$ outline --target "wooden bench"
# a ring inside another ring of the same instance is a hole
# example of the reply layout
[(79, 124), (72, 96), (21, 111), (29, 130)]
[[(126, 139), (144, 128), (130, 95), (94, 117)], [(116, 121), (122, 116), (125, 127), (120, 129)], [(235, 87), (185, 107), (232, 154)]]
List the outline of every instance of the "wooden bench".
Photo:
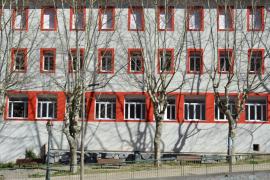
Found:
[(120, 159), (117, 159), (109, 158), (107, 159), (97, 159), (97, 164), (102, 166), (100, 167), (102, 168), (104, 166), (118, 166), (120, 168), (123, 164), (124, 160)]
[(203, 162), (202, 161), (202, 156), (200, 155), (178, 155), (176, 159), (176, 160), (180, 162), (181, 165), (183, 162), (199, 163)]
[(38, 166), (39, 163), (43, 163), (42, 159), (18, 159), (17, 158), (16, 163), (19, 167), (24, 166), (22, 167), (27, 167), (31, 166), (29, 167)]

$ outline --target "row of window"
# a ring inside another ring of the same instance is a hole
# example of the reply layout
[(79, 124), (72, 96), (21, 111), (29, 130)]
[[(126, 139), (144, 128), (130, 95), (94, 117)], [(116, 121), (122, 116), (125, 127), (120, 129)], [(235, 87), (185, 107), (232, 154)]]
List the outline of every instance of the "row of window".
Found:
[[(98, 69), (99, 73), (114, 73), (114, 48), (109, 48), (105, 49), (101, 48), (103, 49), (98, 49)], [(174, 73), (174, 49), (158, 49), (158, 62), (157, 64), (159, 73)], [(128, 49), (128, 73), (137, 73), (139, 74), (144, 72), (144, 66), (143, 49)], [(40, 72), (47, 72), (51, 73), (55, 72), (56, 66), (56, 48), (50, 49), (40, 49)], [(248, 52), (249, 69), (250, 73), (264, 73), (264, 49), (249, 49)], [(188, 49), (188, 54), (187, 69), (189, 73), (203, 73), (203, 49)], [(233, 50), (231, 49), (219, 49), (218, 54), (218, 72), (223, 73), (233, 72), (234, 61)], [(19, 72), (26, 72), (27, 68), (27, 49), (12, 49), (12, 71)], [(80, 49), (78, 54), (76, 49), (71, 49), (69, 56), (69, 72), (75, 72), (79, 70), (82, 66), (84, 62), (84, 50)]]
[[(116, 120), (116, 96), (101, 96), (96, 98), (95, 105), (95, 119), (100, 120)], [(142, 97), (126, 97), (124, 105), (124, 118), (127, 120), (146, 120), (146, 104), (145, 99), (142, 95)], [(205, 114), (206, 110), (205, 99), (201, 97), (185, 97), (184, 102), (184, 120), (206, 120)], [(266, 121), (267, 109), (266, 100), (262, 98), (257, 99), (248, 99), (245, 105), (246, 120), (251, 121)], [(36, 114), (38, 119), (53, 119), (57, 118), (57, 98), (53, 97), (37, 97), (37, 105), (38, 103)], [(8, 118), (28, 118), (28, 97), (9, 97), (8, 110)], [(168, 99), (168, 105), (165, 114), (165, 120), (176, 120), (177, 112), (176, 104), (176, 100), (173, 96)], [(226, 117), (223, 112), (222, 113), (216, 104), (215, 106), (215, 119), (218, 121), (226, 121)], [(235, 103), (233, 98), (231, 98), (228, 105), (233, 117), (237, 116), (236, 115), (236, 108)]]
[[(249, 7), (247, 10), (247, 31), (264, 31), (264, 8), (261, 6), (257, 6), (255, 7)], [(189, 7), (187, 11), (187, 31), (204, 31), (204, 11), (203, 7), (199, 6)], [(234, 8), (230, 6), (223, 7), (225, 6), (217, 8), (217, 29), (221, 31), (230, 31), (234, 30)], [(145, 25), (144, 12), (142, 7), (130, 7), (128, 11), (128, 31), (144, 31)], [(103, 7), (99, 9), (98, 26), (99, 30), (109, 31), (113, 31), (115, 28), (115, 7)], [(174, 31), (174, 7), (170, 7), (166, 8), (162, 7), (159, 7), (158, 11), (158, 30), (163, 31)], [(57, 8), (41, 8), (41, 31), (57, 31)], [(70, 30), (79, 30), (84, 31), (86, 24), (86, 12), (85, 8), (77, 8), (75, 9), (71, 8), (70, 13)], [(28, 30), (28, 8), (19, 8), (13, 10), (12, 17), (13, 26), (12, 26), (14, 30)]]

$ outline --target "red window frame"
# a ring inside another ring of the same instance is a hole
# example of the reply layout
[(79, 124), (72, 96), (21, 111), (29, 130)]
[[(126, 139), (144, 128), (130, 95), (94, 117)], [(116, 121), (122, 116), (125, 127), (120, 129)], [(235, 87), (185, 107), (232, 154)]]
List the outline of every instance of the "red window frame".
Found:
[[(226, 6), (219, 6), (217, 9), (217, 27), (218, 31), (234, 31), (234, 8), (233, 6), (229, 6), (225, 7)], [(230, 27), (228, 29), (224, 28), (225, 29), (220, 29), (219, 24), (219, 16), (222, 9), (224, 12), (226, 7), (228, 12), (229, 11), (231, 22)]]
[[(187, 12), (187, 30), (190, 31), (204, 31), (204, 8), (201, 6), (191, 6), (193, 7), (188, 7)], [(200, 28), (198, 29), (190, 29), (189, 25), (190, 23), (190, 13), (195, 10), (199, 10), (200, 16)]]
[[(111, 31), (115, 30), (115, 7), (111, 6), (106, 6), (108, 7), (99, 7), (98, 16), (98, 27), (99, 31)], [(102, 28), (102, 16), (105, 10), (108, 11), (108, 10), (113, 12), (111, 12), (112, 14), (112, 28), (108, 28), (106, 29)]]
[[(131, 48), (129, 49), (128, 50), (128, 74), (143, 74), (144, 72), (144, 62), (143, 53), (143, 49), (139, 48)], [(131, 54), (135, 52), (140, 52), (142, 56), (141, 60), (142, 68), (141, 66), (141, 71), (133, 72), (131, 70)]]
[[(174, 31), (174, 8), (173, 6), (165, 7), (163, 6), (159, 6), (161, 7), (158, 7), (157, 15), (158, 19), (158, 30), (161, 31)], [(160, 26), (160, 21), (161, 21), (160, 17), (161, 11), (162, 13), (165, 9), (166, 7), (168, 10), (168, 12), (167, 13), (171, 15), (170, 24), (171, 24), (171, 28), (169, 29), (166, 27), (165, 29), (161, 29)]]
[[(11, 51), (11, 72), (26, 73), (27, 71), (27, 48), (12, 48)], [(15, 57), (16, 53), (21, 52), (19, 51), (23, 52), (24, 56), (24, 70), (18, 70), (14, 69), (15, 67)]]
[[(98, 73), (103, 74), (113, 74), (114, 72), (114, 59), (115, 57), (114, 48), (99, 48), (98, 51)], [(110, 52), (112, 56), (112, 67), (111, 71), (102, 71), (101, 67), (102, 65), (102, 54), (105, 52)]]
[[(74, 73), (79, 71), (77, 70), (73, 70), (73, 63), (71, 58), (72, 54), (77, 53), (77, 49), (75, 48), (71, 48), (68, 55), (69, 55), (68, 66), (69, 73)], [(84, 48), (79, 48), (80, 54), (80, 58), (82, 57), (80, 64), (81, 67), (79, 68), (82, 69), (84, 61)]]
[[(262, 58), (261, 67), (261, 74), (264, 74), (264, 67), (265, 69), (264, 64), (264, 51), (266, 50), (262, 49), (248, 49), (248, 63), (250, 66), (251, 62), (251, 55), (253, 54), (250, 54), (254, 52), (257, 53), (261, 53), (261, 60)], [(249, 68), (248, 72), (249, 70), (249, 74), (258, 74), (258, 73), (257, 71), (253, 71), (251, 72)]]
[[(231, 49), (218, 49), (218, 72), (222, 74), (233, 73), (234, 69), (234, 59), (233, 50)], [(220, 66), (220, 57), (222, 53), (228, 53), (231, 59), (232, 64), (229, 69), (229, 71), (221, 71)]]
[[(198, 49), (194, 48), (196, 49), (188, 49), (188, 54), (187, 59), (188, 57), (187, 62), (187, 70), (189, 74), (202, 74), (203, 72), (203, 61), (204, 63), (203, 56), (203, 49)], [(200, 71), (191, 71), (190, 68), (190, 59), (191, 53), (199, 53), (201, 57), (200, 67)]]
[[(42, 7), (41, 12), (41, 26), (40, 24), (41, 28), (41, 31), (57, 31), (57, 25), (58, 27), (57, 22), (57, 9), (53, 7)], [(53, 11), (54, 11), (55, 15), (54, 16), (54, 26), (55, 27), (51, 28), (48, 29), (44, 27), (44, 14), (46, 10)]]
[(83, 27), (81, 28), (76, 28), (78, 27), (73, 28), (73, 21), (74, 9), (72, 6), (70, 9), (70, 31), (85, 31), (86, 23), (86, 8), (84, 7), (78, 7), (77, 10), (82, 10), (83, 12)]
[[(143, 7), (137, 6), (131, 6), (133, 7), (129, 7), (128, 12), (128, 31), (144, 31), (145, 27), (144, 12)], [(141, 17), (141, 25), (142, 25), (141, 29), (131, 29), (131, 24), (132, 12), (134, 12), (135, 11), (140, 11), (142, 19)]]
[[(43, 73), (55, 73), (56, 65), (56, 48), (41, 48), (40, 51), (40, 72)], [(44, 56), (45, 52), (52, 52), (54, 56), (53, 59), (53, 64), (54, 62), (53, 66), (53, 70), (45, 71), (43, 65), (44, 67)]]
[[(247, 31), (264, 31), (265, 22), (264, 21), (264, 6), (255, 6), (257, 7), (248, 6), (247, 9)], [(251, 22), (250, 24), (251, 19), (250, 21), (250, 15), (253, 7), (253, 9), (259, 9), (261, 14), (261, 28), (259, 29), (253, 29), (251, 26), (250, 28)]]
[[(174, 72), (174, 49), (172, 48), (159, 48), (158, 51), (158, 56), (157, 54), (158, 60), (158, 74), (173, 74)], [(165, 53), (170, 52), (171, 54), (171, 58), (172, 56), (171, 61), (171, 70), (169, 71), (164, 71), (162, 72), (160, 68), (160, 53), (162, 52), (167, 52)]]
[[(28, 20), (29, 16), (27, 15), (29, 15), (29, 11), (28, 7), (18, 7), (20, 8), (13, 9), (12, 12), (12, 29), (18, 31), (28, 31)], [(15, 26), (16, 22), (16, 18), (17, 12), (18, 10), (22, 10), (26, 12), (23, 13), (25, 13), (26, 19), (25, 24), (25, 28), (16, 28)]]

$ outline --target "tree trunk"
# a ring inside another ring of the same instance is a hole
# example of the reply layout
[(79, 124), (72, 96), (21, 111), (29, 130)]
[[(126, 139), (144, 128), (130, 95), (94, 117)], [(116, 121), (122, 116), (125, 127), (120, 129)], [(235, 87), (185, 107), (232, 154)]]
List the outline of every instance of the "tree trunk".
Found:
[(229, 173), (232, 173), (232, 165), (236, 163), (235, 150), (235, 144), (236, 128), (234, 122), (229, 122), (228, 135), (228, 147), (227, 151), (229, 166)]
[(162, 131), (163, 121), (162, 123), (164, 116), (164, 114), (155, 113), (156, 128), (155, 132), (154, 143), (154, 152), (155, 162), (155, 166), (160, 167), (161, 163), (161, 151), (160, 147)]
[(70, 162), (70, 172), (73, 173), (77, 173), (78, 168), (77, 165), (77, 144), (71, 143), (70, 146), (70, 157), (71, 155)]

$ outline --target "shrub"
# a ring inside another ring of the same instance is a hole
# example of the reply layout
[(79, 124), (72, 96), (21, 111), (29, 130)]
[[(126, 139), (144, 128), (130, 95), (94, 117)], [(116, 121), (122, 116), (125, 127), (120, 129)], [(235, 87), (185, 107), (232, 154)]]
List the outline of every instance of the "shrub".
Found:
[(25, 154), (25, 158), (28, 159), (37, 159), (37, 155), (33, 152), (34, 151), (30, 149), (26, 149)]

